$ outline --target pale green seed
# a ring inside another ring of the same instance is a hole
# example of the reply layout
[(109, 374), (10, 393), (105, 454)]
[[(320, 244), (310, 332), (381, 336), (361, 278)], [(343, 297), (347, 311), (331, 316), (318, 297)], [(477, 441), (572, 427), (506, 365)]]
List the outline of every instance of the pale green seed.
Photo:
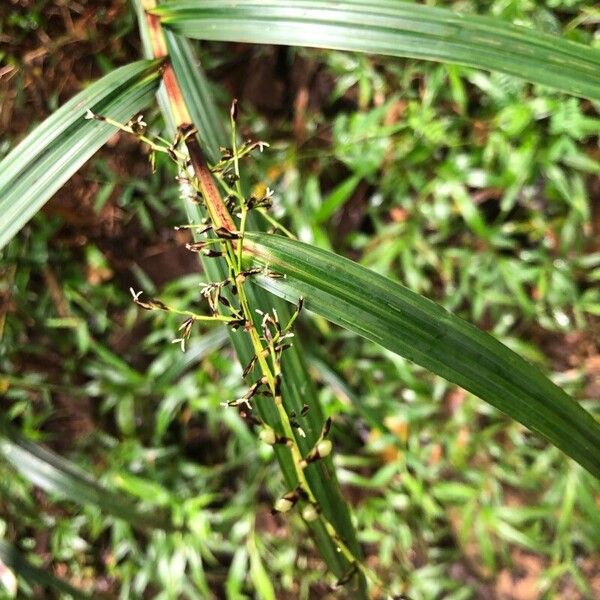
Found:
[(317, 452), (319, 457), (324, 458), (330, 455), (332, 450), (332, 442), (329, 440), (323, 440), (317, 444)]
[(276, 442), (276, 437), (275, 432), (271, 429), (262, 429), (259, 434), (259, 439), (266, 444), (270, 445), (274, 445)]

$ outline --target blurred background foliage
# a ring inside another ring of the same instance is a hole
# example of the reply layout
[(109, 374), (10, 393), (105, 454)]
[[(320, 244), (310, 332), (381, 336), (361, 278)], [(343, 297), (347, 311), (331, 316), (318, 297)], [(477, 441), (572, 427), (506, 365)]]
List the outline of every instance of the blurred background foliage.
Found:
[[(297, 516), (271, 517), (272, 500), (284, 490), (269, 449), (260, 444), (233, 410), (220, 406), (241, 392), (240, 369), (218, 328), (195, 334), (185, 355), (172, 342), (180, 322), (169, 315), (142, 313), (131, 301), (128, 288), (143, 289), (178, 307), (196, 303), (204, 277), (192, 255), (183, 249), (188, 236), (172, 227), (185, 222), (170, 164), (160, 161), (153, 176), (143, 148), (123, 135), (117, 135), (45, 208), (4, 252), (0, 266), (0, 397), (3, 425), (75, 462), (98, 481), (153, 515), (164, 515), (177, 527), (169, 533), (131, 524), (90, 504), (80, 505), (68, 481), (52, 486), (31, 486), (26, 463), (13, 462), (6, 437), (0, 445), (0, 533), (37, 566), (99, 596), (127, 598), (345, 598), (331, 584)], [(223, 108), (237, 96), (243, 135), (268, 141), (272, 147), (244, 166), (244, 175), (257, 186), (275, 189), (277, 216), (301, 239), (337, 251), (422, 293), (493, 334), (535, 363), (597, 415), (600, 405), (600, 116), (596, 105), (502, 76), (460, 67), (326, 51), (205, 43), (197, 48)], [(600, 598), (600, 484), (552, 447), (476, 398), (375, 345), (306, 314), (299, 325), (326, 412), (333, 416), (338, 471), (369, 563), (394, 591), (406, 583), (412, 599)], [(0, 6), (0, 157), (33, 126), (91, 80), (141, 55), (132, 11), (125, 0), (7, 0)], [(572, 0), (479, 0), (436, 3), (503, 18), (600, 47), (600, 11), (595, 2)], [(19, 594), (47, 598), (52, 592), (19, 579)], [(1, 597), (14, 595), (14, 584), (0, 562)], [(156, 133), (162, 126), (155, 108), (144, 116)]]

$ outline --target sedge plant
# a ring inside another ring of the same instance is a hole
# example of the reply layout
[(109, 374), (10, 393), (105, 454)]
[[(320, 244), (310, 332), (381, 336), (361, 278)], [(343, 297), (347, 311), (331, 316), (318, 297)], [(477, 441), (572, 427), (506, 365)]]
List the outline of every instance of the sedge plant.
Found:
[[(146, 59), (116, 70), (84, 90), (33, 131), (0, 164), (0, 245), (5, 246), (43, 204), (119, 128), (173, 160), (194, 241), (187, 248), (198, 255), (210, 281), (201, 291), (208, 307), (206, 314), (179, 310), (183, 322), (175, 341), (184, 347), (196, 321), (225, 325), (240, 362), (248, 390), (239, 398), (225, 400), (226, 408), (236, 408), (262, 443), (272, 445), (285, 483), (272, 511), (282, 513), (298, 510), (336, 585), (343, 586), (349, 597), (366, 598), (370, 591), (383, 597), (406, 590), (387, 590), (364, 562), (348, 507), (336, 478), (329, 435), (331, 421), (323, 416), (302, 345), (293, 328), (301, 309), (308, 310), (426, 368), (480, 397), (554, 444), (593, 475), (600, 478), (600, 427), (596, 419), (537, 369), (498, 340), (405, 287), (332, 252), (300, 242), (268, 213), (270, 191), (257, 199), (240, 184), (240, 161), (264, 146), (264, 142), (239, 143), (236, 129), (237, 105), (231, 104), (228, 136), (187, 37), (210, 40), (303, 45), (448, 62), (499, 71), (600, 103), (600, 50), (484, 17), (458, 15), (446, 10), (388, 0), (335, 2), (312, 0), (297, 2), (251, 0), (232, 4), (207, 0), (175, 0), (157, 5), (153, 0), (134, 0)], [(5, 447), (18, 450), (33, 466), (34, 482), (48, 489), (66, 479), (85, 489), (93, 484), (84, 474), (52, 456), (24, 444), (7, 424), (2, 431)], [(78, 497), (143, 527), (172, 527), (117, 501), (107, 489)], [(156, 94), (168, 130), (162, 139), (148, 135), (141, 114)], [(42, 576), (11, 549), (0, 547), (4, 562), (38, 579)], [(132, 289), (133, 299), (143, 309), (177, 312), (175, 308)], [(39, 467), (45, 461), (52, 466), (47, 472)]]

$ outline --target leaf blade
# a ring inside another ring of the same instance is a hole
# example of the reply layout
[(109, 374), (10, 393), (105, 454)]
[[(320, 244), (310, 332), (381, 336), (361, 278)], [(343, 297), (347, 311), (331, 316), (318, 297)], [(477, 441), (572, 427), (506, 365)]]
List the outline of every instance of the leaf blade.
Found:
[(37, 127), (0, 162), (0, 249), (7, 244), (10, 240), (62, 185), (114, 134), (115, 128), (108, 124), (83, 118), (87, 109), (122, 122), (127, 120), (150, 102), (159, 82), (160, 61), (139, 61), (117, 69), (94, 83), (71, 99)]
[(447, 311), (442, 307), (402, 286), (347, 259), (300, 242), (270, 234), (247, 234), (246, 251), (257, 263), (284, 274), (285, 278), (257, 277), (256, 281), (263, 287), (293, 302), (300, 296), (304, 297), (307, 308), (336, 323), (359, 334), (465, 388), (549, 440), (596, 476), (600, 478), (600, 426), (591, 415), (537, 369), (493, 337)]
[(303, 0), (292, 3), (285, 0), (248, 0), (244, 2), (223, 4), (217, 0), (174, 0), (155, 9), (165, 26), (186, 36), (207, 40), (309, 46), (439, 61), (498, 71), (575, 95), (600, 101), (600, 51), (574, 42), (486, 17), (456, 13), (445, 9), (391, 0), (347, 0), (343, 3), (335, 3), (325, 0)]

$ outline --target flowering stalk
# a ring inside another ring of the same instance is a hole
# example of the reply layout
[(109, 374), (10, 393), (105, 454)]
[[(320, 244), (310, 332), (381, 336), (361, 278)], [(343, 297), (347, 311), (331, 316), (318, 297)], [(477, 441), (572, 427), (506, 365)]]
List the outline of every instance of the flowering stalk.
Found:
[[(285, 327), (281, 325), (276, 311), (262, 314), (261, 335), (254, 323), (253, 316), (249, 307), (244, 285), (247, 275), (242, 269), (243, 242), (248, 212), (258, 204), (264, 204), (265, 198), (259, 201), (253, 198), (248, 201), (242, 193), (240, 182), (239, 156), (246, 153), (247, 144), (239, 154), (237, 146), (236, 123), (237, 105), (235, 99), (230, 114), (232, 152), (230, 159), (232, 164), (235, 184), (234, 195), (238, 201), (240, 228), (235, 240), (224, 238), (223, 243), (227, 250), (224, 255), (237, 287), (240, 310), (246, 321), (245, 329), (250, 336), (262, 377), (259, 382), (265, 384), (275, 405), (284, 429), (285, 437), (281, 439), (269, 428), (265, 430), (269, 433), (262, 436), (263, 441), (284, 444), (290, 450), (298, 482), (296, 489), (287, 493), (275, 504), (274, 512), (287, 512), (298, 502), (304, 505), (302, 516), (307, 521), (320, 520), (329, 534), (335, 541), (340, 551), (351, 564), (351, 569), (346, 575), (350, 580), (356, 571), (361, 571), (375, 586), (382, 587), (379, 579), (348, 547), (339, 537), (333, 526), (321, 513), (316, 499), (306, 478), (304, 470), (310, 464), (331, 455), (332, 443), (326, 437), (329, 432), (331, 420), (326, 421), (320, 437), (308, 455), (304, 458), (296, 440), (294, 429), (303, 437), (304, 433), (294, 419), (295, 415), (289, 415), (284, 408), (281, 393), (282, 371), (281, 356), (293, 335), (291, 329), (300, 313), (303, 303), (301, 298), (296, 310)], [(228, 161), (220, 164), (217, 174), (222, 182), (227, 171)], [(261, 274), (277, 278), (277, 273), (259, 270)]]
[[(271, 193), (259, 200), (244, 198), (239, 181), (239, 156), (249, 154), (247, 145), (238, 153), (235, 132), (235, 121), (232, 116), (232, 154), (220, 162), (215, 174), (238, 202), (240, 225), (239, 231), (235, 229), (233, 218), (227, 213), (233, 227), (222, 227), (223, 220), (218, 212), (207, 210), (209, 217), (206, 223), (191, 224), (177, 228), (199, 229), (204, 234), (212, 233), (217, 236), (187, 245), (188, 250), (202, 253), (208, 257), (224, 257), (230, 276), (224, 281), (210, 283), (203, 288), (202, 294), (207, 300), (212, 314), (203, 315), (187, 310), (180, 310), (156, 298), (141, 299), (142, 293), (130, 289), (134, 302), (144, 310), (169, 312), (186, 318), (179, 329), (181, 336), (173, 341), (181, 344), (183, 351), (194, 322), (221, 322), (235, 329), (243, 328), (250, 338), (255, 356), (243, 371), (246, 378), (258, 366), (260, 377), (241, 398), (225, 403), (231, 407), (238, 407), (242, 417), (261, 428), (259, 438), (269, 445), (281, 445), (289, 450), (294, 466), (296, 486), (275, 503), (273, 513), (286, 513), (298, 503), (302, 508), (302, 518), (308, 522), (319, 521), (352, 567), (338, 582), (339, 586), (347, 583), (358, 570), (379, 587), (379, 579), (354, 554), (336, 532), (335, 528), (322, 513), (317, 500), (305, 475), (308, 465), (328, 457), (332, 450), (332, 442), (327, 439), (332, 419), (327, 420), (319, 438), (308, 454), (304, 457), (296, 439), (296, 434), (305, 438), (305, 433), (296, 420), (297, 415), (288, 413), (285, 409), (281, 393), (283, 374), (281, 358), (284, 351), (291, 346), (292, 328), (302, 309), (302, 298), (286, 325), (282, 327), (275, 309), (268, 313), (257, 311), (262, 318), (259, 331), (247, 297), (245, 286), (248, 279), (259, 274), (274, 277), (279, 275), (267, 269), (243, 269), (242, 253), (245, 228), (250, 209), (269, 204)], [(193, 175), (185, 152), (174, 146), (165, 146), (163, 140), (146, 137), (141, 118), (123, 125), (90, 112), (86, 117), (109, 122), (122, 131), (134, 135), (154, 152), (165, 152), (177, 163), (180, 171), (179, 180), (188, 195), (192, 192), (206, 204), (205, 185)], [(253, 399), (259, 395), (266, 395), (273, 400), (284, 435), (279, 435), (274, 429), (251, 413)], [(238, 300), (236, 306), (222, 294), (224, 288), (231, 288)], [(235, 188), (227, 187), (225, 179), (231, 165), (234, 173)], [(220, 204), (227, 211), (225, 203)], [(216, 189), (211, 178), (212, 188)]]
[[(247, 338), (232, 335), (232, 341), (245, 367), (244, 376), (254, 375), (258, 377), (243, 397), (227, 404), (237, 407), (248, 422), (260, 426), (260, 439), (275, 441), (274, 450), (288, 486), (292, 491), (275, 504), (279, 507), (297, 503), (321, 553), (341, 584), (352, 583), (347, 589), (357, 599), (367, 598), (364, 579), (358, 572), (366, 570), (358, 559), (360, 551), (346, 506), (340, 492), (332, 465), (324, 450), (330, 449), (330, 441), (316, 437), (322, 415), (308, 378), (301, 355), (295, 347), (287, 351), (284, 361), (289, 369), (289, 376), (282, 380), (282, 355), (289, 342), (280, 338), (292, 332), (271, 332), (271, 341), (255, 311), (258, 298), (267, 297), (260, 289), (244, 288), (244, 281), (257, 273), (255, 269), (243, 271), (243, 234), (250, 221), (251, 210), (288, 235), (292, 235), (266, 212), (270, 202), (271, 191), (262, 198), (243, 198), (239, 184), (239, 160), (256, 148), (262, 151), (266, 144), (258, 142), (237, 148), (232, 131), (232, 150), (226, 151), (220, 160), (210, 151), (215, 166), (212, 173), (194, 135), (193, 127), (171, 64), (167, 61), (161, 103), (168, 124), (177, 130), (176, 137), (187, 157), (180, 165), (180, 180), (190, 215), (199, 213), (196, 203), (205, 208), (209, 218), (196, 217), (190, 226), (197, 241), (188, 247), (202, 255), (205, 272), (222, 277), (222, 281), (209, 284), (203, 291), (214, 314), (226, 313), (235, 317), (229, 326), (248, 332)], [(165, 56), (172, 46), (186, 92), (198, 93), (198, 83), (181, 62), (180, 53), (191, 57), (182, 40), (170, 34), (167, 41), (154, 16), (146, 12), (155, 5), (154, 0), (133, 0), (137, 7), (146, 56)], [(304, 389), (311, 407), (310, 414), (305, 414), (299, 385)], [(223, 201), (214, 184), (213, 173), (228, 197)], [(288, 314), (287, 307), (278, 299), (273, 299), (282, 314)], [(274, 308), (267, 319), (277, 322), (277, 313)], [(299, 426), (301, 421), (307, 426), (307, 438)], [(231, 216), (233, 211), (239, 219), (239, 227)], [(230, 117), (235, 122), (235, 104)], [(261, 418), (254, 417), (253, 404)], [(219, 256), (215, 262), (206, 259)], [(219, 138), (212, 131), (211, 139)], [(199, 238), (204, 232), (209, 238)], [(274, 325), (265, 323), (268, 329)]]

